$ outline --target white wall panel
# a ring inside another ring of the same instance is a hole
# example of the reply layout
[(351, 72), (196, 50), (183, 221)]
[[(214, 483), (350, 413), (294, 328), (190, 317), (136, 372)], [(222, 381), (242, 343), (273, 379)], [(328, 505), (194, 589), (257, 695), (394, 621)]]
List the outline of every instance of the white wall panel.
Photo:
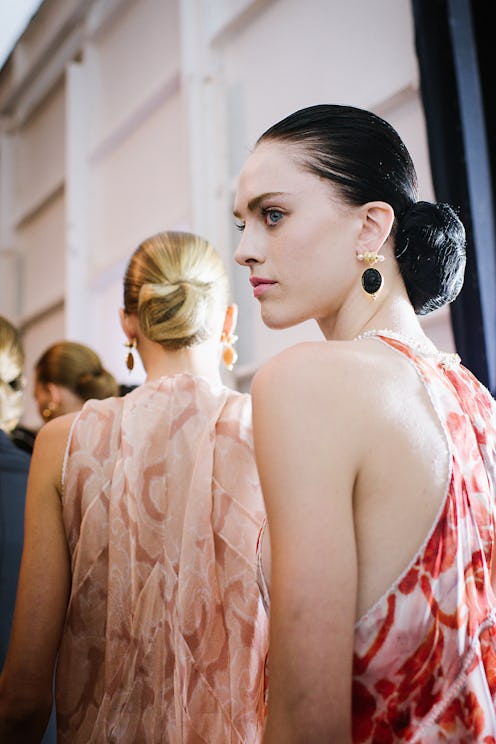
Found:
[(21, 318), (30, 317), (63, 300), (65, 292), (65, 200), (62, 190), (38, 212), (17, 230), (17, 246), (20, 252), (23, 268), (23, 277), (21, 287)]
[(327, 102), (344, 103), (369, 107), (417, 79), (417, 67), (414, 46), (410, 0), (349, 0), (342, 2), (334, 0), (280, 0), (267, 4), (267, 10), (256, 15), (252, 22), (224, 43), (224, 67), (227, 87), (231, 90), (230, 106), (241, 106), (244, 120), (243, 144), (250, 146), (263, 130), (286, 114), (304, 106)]
[(65, 87), (62, 83), (46, 100), (22, 129), (18, 131), (13, 139), (15, 164), (13, 182), (14, 222), (22, 219), (32, 211), (38, 208), (43, 201), (48, 198), (63, 184), (65, 172)]
[(89, 276), (93, 278), (114, 263), (128, 257), (142, 239), (155, 232), (176, 227), (187, 222), (190, 207), (188, 146), (181, 99), (178, 94), (155, 111), (114, 150), (107, 154), (93, 166), (90, 176), (90, 201)]
[(2, 250), (0, 253), (0, 315), (6, 317), (14, 324), (16, 324), (19, 316), (19, 309), (20, 277), (19, 256), (16, 250)]
[(90, 137), (91, 146), (96, 147), (105, 138), (161, 87), (165, 81), (177, 74), (180, 55), (178, 25), (178, 0), (135, 0), (130, 3), (123, 3), (121, 12), (116, 13), (114, 22), (105, 28), (105, 32), (97, 36), (87, 50), (86, 57), (92, 99), (91, 104), (94, 113)]

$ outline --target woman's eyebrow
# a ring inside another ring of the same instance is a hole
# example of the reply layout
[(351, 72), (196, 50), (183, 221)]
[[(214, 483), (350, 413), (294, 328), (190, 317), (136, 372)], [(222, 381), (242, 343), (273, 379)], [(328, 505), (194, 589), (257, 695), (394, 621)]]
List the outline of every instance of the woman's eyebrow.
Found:
[[(277, 196), (281, 196), (285, 192), (267, 192), (255, 197), (248, 202), (248, 211), (252, 212), (256, 210), (259, 206), (260, 202), (267, 198)], [(237, 218), (241, 218), (240, 214), (236, 208), (233, 211), (233, 215)]]

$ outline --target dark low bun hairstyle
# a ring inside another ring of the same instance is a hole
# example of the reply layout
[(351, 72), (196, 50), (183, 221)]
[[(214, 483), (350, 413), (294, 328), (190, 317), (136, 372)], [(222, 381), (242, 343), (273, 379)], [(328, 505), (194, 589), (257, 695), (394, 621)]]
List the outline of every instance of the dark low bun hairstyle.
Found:
[(465, 230), (457, 215), (448, 205), (418, 202), (417, 177), (413, 163), (406, 147), (396, 131), (389, 123), (373, 113), (356, 107), (336, 105), (317, 105), (297, 111), (271, 127), (259, 138), (257, 145), (267, 141), (285, 142), (294, 146), (294, 158), (304, 169), (320, 178), (329, 180), (347, 204), (358, 206), (371, 201), (382, 201), (391, 205), (396, 217), (392, 233), (396, 243), (395, 253), (408, 296), (417, 314), (423, 315), (455, 299), (462, 287), (465, 267)]
[(424, 315), (454, 300), (457, 296), (463, 284), (466, 260), (464, 227), (454, 211), (448, 204), (419, 201), (410, 207), (398, 221), (395, 239), (395, 255), (411, 302), (417, 315)]
[(91, 399), (103, 399), (112, 396), (117, 396), (119, 392), (118, 384), (112, 374), (102, 367), (101, 369), (91, 372), (85, 372), (80, 375), (75, 384), (74, 391), (83, 401)]

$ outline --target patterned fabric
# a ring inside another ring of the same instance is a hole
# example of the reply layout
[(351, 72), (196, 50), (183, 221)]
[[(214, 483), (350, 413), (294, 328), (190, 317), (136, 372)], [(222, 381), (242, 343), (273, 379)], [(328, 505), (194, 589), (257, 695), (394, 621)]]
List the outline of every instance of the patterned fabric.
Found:
[(268, 628), (255, 581), (255, 544), (263, 517), (263, 503), (252, 451), (250, 398), (222, 387), (212, 388), (207, 381), (185, 374), (145, 384), (124, 397), (86, 403), (73, 426), (66, 456), (63, 485), (63, 515), (72, 564), (72, 586), (57, 671), (56, 695), (60, 743), (159, 742), (190, 744), (252, 743), (261, 741), (264, 715), (264, 661), (267, 649)]
[[(491, 569), (494, 559), (496, 504), (496, 403), (487, 390), (462, 366), (448, 364), (446, 354), (434, 360), (416, 353), (400, 339), (383, 337), (379, 339), (406, 356), (416, 368), (428, 392), (445, 431), (451, 454), (451, 470), (448, 490), (432, 529), (409, 566), (393, 585), (356, 624), (353, 667), (353, 740), (355, 744), (391, 744), (398, 742), (425, 744), (496, 744), (496, 599), (491, 583)], [(259, 560), (259, 582), (264, 601), (268, 606), (269, 598)]]
[(357, 743), (380, 742), (386, 744), (393, 742), (496, 744), (496, 599), (492, 589), (490, 572), (495, 538), (496, 406), (488, 391), (461, 365), (448, 369), (419, 354), (397, 339), (383, 337), (383, 341), (407, 356), (416, 367), (427, 389), (445, 431), (451, 453), (451, 473), (448, 491), (429, 535), (408, 568), (389, 591), (356, 623), (353, 692), (353, 740)]

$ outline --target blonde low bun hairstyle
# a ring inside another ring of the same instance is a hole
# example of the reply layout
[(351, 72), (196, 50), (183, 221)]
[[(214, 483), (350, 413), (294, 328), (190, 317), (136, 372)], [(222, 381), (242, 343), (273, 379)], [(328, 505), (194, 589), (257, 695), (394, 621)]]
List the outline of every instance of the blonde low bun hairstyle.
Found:
[(24, 402), (23, 381), (24, 353), (18, 330), (5, 318), (0, 316), (0, 429), (9, 433), (15, 429), (22, 415), (24, 408)]
[(149, 339), (169, 349), (176, 349), (192, 347), (210, 338), (217, 328), (228, 301), (228, 280), (224, 264), (220, 256), (208, 241), (192, 233), (168, 231), (157, 234), (142, 242), (130, 259), (124, 279), (124, 309), (126, 313), (137, 315), (142, 332)]

